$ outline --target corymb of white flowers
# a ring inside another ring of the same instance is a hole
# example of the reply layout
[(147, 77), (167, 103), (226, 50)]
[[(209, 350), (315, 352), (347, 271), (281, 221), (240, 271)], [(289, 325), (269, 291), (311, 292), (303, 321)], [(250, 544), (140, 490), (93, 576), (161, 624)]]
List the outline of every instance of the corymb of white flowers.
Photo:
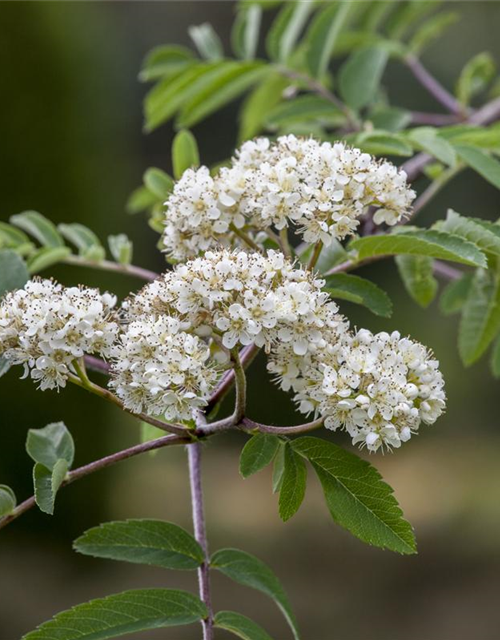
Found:
[(130, 319), (142, 314), (172, 315), (180, 319), (185, 327), (202, 335), (219, 339), (223, 347), (230, 350), (237, 346), (254, 344), (269, 351), (274, 344), (288, 344), (296, 355), (304, 355), (322, 339), (322, 332), (328, 328), (330, 332), (343, 326), (346, 322), (337, 314), (338, 308), (327, 292), (321, 291), (325, 281), (317, 278), (314, 274), (296, 266), (278, 251), (269, 251), (266, 255), (236, 251), (207, 251), (203, 258), (197, 258), (177, 267), (146, 287), (126, 304)]
[(345, 429), (356, 443), (374, 452), (381, 447), (398, 448), (417, 432), (421, 423), (433, 424), (445, 409), (444, 381), (437, 362), (422, 344), (407, 338), (401, 338), (399, 332), (374, 334), (362, 328), (358, 333), (344, 332), (337, 341), (327, 340), (305, 358), (296, 359), (283, 344), (273, 351), (268, 366), (284, 390), (293, 390), (299, 410), (306, 414), (313, 412), (324, 417), (324, 427), (332, 430)]
[(70, 373), (75, 373), (73, 362), (86, 354), (97, 354), (105, 357), (109, 356), (118, 331), (118, 324), (112, 310), (116, 303), (116, 297), (107, 293), (101, 295), (97, 289), (81, 287), (66, 288), (52, 280), (36, 278), (28, 282), (24, 288), (7, 294), (2, 300), (0, 306), (0, 351), (10, 363), (24, 365), (26, 375), (38, 382), (42, 390), (65, 386)]
[(243, 246), (243, 238), (259, 246), (267, 234), (275, 238), (273, 228), (279, 231), (291, 226), (309, 243), (321, 241), (327, 246), (335, 239), (341, 240), (355, 232), (362, 216), (371, 205), (375, 208), (373, 219), (375, 224), (394, 225), (408, 213), (416, 193), (407, 186), (406, 173), (387, 161), (382, 161), (340, 142), (333, 144), (287, 135), (272, 143), (266, 137), (246, 142), (236, 153), (229, 167), (223, 167), (212, 177), (207, 167), (187, 170), (176, 184), (166, 204), (163, 245), (168, 257), (175, 261), (184, 261), (212, 248)]

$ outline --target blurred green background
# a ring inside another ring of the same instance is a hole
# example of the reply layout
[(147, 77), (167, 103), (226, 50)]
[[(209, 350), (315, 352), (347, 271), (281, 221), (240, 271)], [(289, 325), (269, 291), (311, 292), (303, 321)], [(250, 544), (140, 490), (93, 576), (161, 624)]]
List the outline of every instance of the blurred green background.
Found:
[[(440, 316), (435, 304), (425, 312), (411, 303), (396, 275), (393, 263), (370, 267), (370, 276), (395, 298), (395, 312), (390, 320), (378, 319), (346, 303), (341, 306), (355, 324), (375, 330), (398, 329), (433, 347), (447, 379), (449, 409), (445, 417), (395, 454), (370, 458), (393, 487), (407, 516), (416, 528), (420, 555), (402, 557), (365, 546), (330, 523), (316, 480), (311, 479), (305, 504), (296, 517), (285, 525), (279, 520), (267, 470), (244, 482), (237, 470), (243, 435), (223, 436), (205, 446), (204, 467), (210, 547), (237, 546), (258, 555), (275, 569), (287, 588), (307, 640), (495, 640), (500, 634), (500, 480), (499, 387), (483, 363), (465, 372), (456, 353), (456, 321)], [(142, 135), (141, 101), (147, 88), (136, 81), (142, 58), (155, 44), (187, 43), (187, 25), (211, 21), (227, 43), (234, 2), (1, 2), (0, 29), (1, 220), (26, 209), (37, 209), (56, 222), (83, 222), (103, 237), (123, 230), (135, 240), (135, 264), (161, 271), (164, 258), (152, 249), (157, 238), (142, 218), (125, 214), (125, 201), (149, 165), (170, 170), (171, 129), (166, 125), (150, 136)], [(0, 640), (14, 640), (56, 612), (84, 600), (131, 588), (165, 585), (196, 589), (196, 576), (79, 557), (71, 551), (71, 541), (84, 530), (105, 520), (133, 517), (160, 517), (191, 527), (185, 451), (174, 449), (126, 462), (76, 483), (59, 495), (55, 517), (32, 511), (0, 533)], [(76, 439), (78, 465), (138, 442), (138, 424), (78, 389), (40, 393), (13, 370), (2, 381), (0, 388), (0, 482), (13, 486), (20, 500), (31, 494), (31, 462), (23, 450), (27, 430), (63, 419)], [(500, 4), (476, 1), (455, 3), (463, 18), (428, 53), (423, 62), (450, 88), (463, 64), (475, 53), (489, 49), (500, 62)], [(467, 214), (496, 220), (500, 213), (500, 193), (468, 171), (446, 188), (421, 217), (421, 224), (444, 214), (448, 206)], [(256, 619), (278, 640), (290, 637), (277, 609), (266, 598), (214, 576), (215, 608), (238, 610)], [(268, 384), (262, 360), (251, 372), (250, 403), (252, 417), (279, 425), (295, 420), (289, 398)], [(195, 128), (204, 162), (211, 163), (229, 156), (236, 137), (236, 108), (232, 105)], [(387, 74), (388, 93), (397, 104), (421, 110), (436, 110), (436, 105), (401, 67), (392, 63)], [(60, 267), (53, 274), (67, 284), (80, 282), (112, 289), (122, 296), (141, 283), (120, 276)], [(198, 640), (201, 632), (197, 626), (146, 634), (140, 637)], [(349, 446), (347, 440), (336, 434), (334, 440)]]

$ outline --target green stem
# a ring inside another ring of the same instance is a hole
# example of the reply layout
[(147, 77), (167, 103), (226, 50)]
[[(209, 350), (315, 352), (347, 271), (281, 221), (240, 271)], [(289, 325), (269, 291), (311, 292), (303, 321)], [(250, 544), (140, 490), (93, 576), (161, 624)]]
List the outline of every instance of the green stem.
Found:
[(231, 349), (231, 355), (234, 365), (234, 375), (236, 396), (235, 403), (235, 407), (233, 417), (233, 424), (237, 424), (244, 418), (246, 407), (246, 375), (240, 358), (238, 348)]
[(245, 233), (242, 229), (238, 229), (235, 225), (231, 224), (230, 229), (251, 248), (257, 252), (262, 253), (262, 248), (257, 245), (252, 238), (249, 237), (247, 233)]
[(158, 278), (160, 274), (138, 266), (121, 264), (106, 260), (96, 261), (92, 261), (78, 256), (70, 255), (61, 262), (71, 265), (86, 267), (111, 272), (115, 272), (134, 276), (142, 280), (152, 281)]
[(321, 252), (323, 248), (323, 244), (322, 241), (318, 241), (314, 247), (314, 248), (310, 261), (308, 265), (308, 269), (311, 270), (314, 268), (320, 256)]

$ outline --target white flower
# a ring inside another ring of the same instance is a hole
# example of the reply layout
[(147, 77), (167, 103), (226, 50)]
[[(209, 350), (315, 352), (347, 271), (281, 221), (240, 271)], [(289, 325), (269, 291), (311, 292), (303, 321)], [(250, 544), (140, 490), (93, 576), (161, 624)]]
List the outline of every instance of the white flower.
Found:
[(295, 353), (303, 355), (320, 341), (323, 329), (337, 327), (343, 324), (336, 305), (322, 289), (324, 282), (285, 259), (280, 252), (269, 251), (266, 256), (256, 253), (223, 250), (207, 252), (203, 258), (197, 258), (166, 273), (158, 280), (148, 285), (125, 305), (131, 320), (145, 313), (168, 314), (179, 318), (186, 328), (195, 331), (211, 329), (216, 337), (220, 337), (227, 350), (240, 345), (254, 344), (270, 349), (272, 344), (282, 342), (289, 344)]
[(122, 400), (126, 408), (135, 413), (144, 413), (154, 416), (162, 415), (168, 420), (190, 420), (193, 416), (193, 411), (205, 405), (217, 379), (216, 371), (208, 363), (210, 350), (198, 337), (182, 331), (182, 324), (176, 319), (163, 315), (157, 316), (151, 315), (142, 317), (128, 324), (120, 337), (120, 342), (113, 350), (110, 386)]
[(24, 288), (7, 294), (0, 302), (0, 351), (12, 364), (24, 364), (26, 375), (30, 375), (39, 385), (42, 390), (65, 386), (69, 373), (74, 372), (72, 362), (86, 354), (95, 353), (107, 357), (118, 334), (119, 328), (112, 311), (117, 299), (109, 294), (100, 294), (98, 290), (82, 287), (67, 288), (51, 280), (35, 278), (26, 284)]
[(305, 358), (294, 357), (287, 345), (280, 344), (273, 347), (268, 367), (285, 390), (293, 389), (300, 412), (323, 415), (325, 427), (332, 430), (344, 429), (351, 435), (353, 442), (374, 451), (380, 448), (398, 448), (418, 431), (420, 423), (433, 424), (444, 411), (446, 402), (443, 377), (439, 370), (439, 364), (424, 346), (408, 338), (402, 338), (398, 332), (373, 334), (364, 329), (354, 334), (344, 331), (328, 336), (325, 332), (316, 349), (310, 350)]
[(394, 225), (409, 212), (415, 193), (408, 187), (406, 174), (387, 161), (380, 161), (365, 153), (339, 142), (334, 144), (287, 135), (272, 143), (266, 137), (243, 143), (228, 167), (222, 168), (211, 178), (208, 168), (188, 169), (177, 183), (166, 204), (163, 244), (169, 257), (177, 262), (191, 258), (218, 247), (235, 248), (242, 246), (241, 229), (260, 246), (266, 235), (257, 233), (273, 226), (279, 230), (292, 225), (306, 242), (314, 243), (320, 240), (326, 245), (354, 234), (362, 217), (370, 206), (375, 206), (374, 223)]

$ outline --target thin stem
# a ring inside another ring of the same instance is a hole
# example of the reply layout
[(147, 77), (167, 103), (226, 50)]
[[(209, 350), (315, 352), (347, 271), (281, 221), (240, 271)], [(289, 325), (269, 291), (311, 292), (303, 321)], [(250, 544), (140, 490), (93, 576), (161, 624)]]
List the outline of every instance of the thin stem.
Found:
[[(235, 372), (233, 368), (224, 374), (218, 385), (217, 385), (209, 399), (208, 405), (206, 409), (208, 415), (225, 396), (231, 388), (234, 382), (235, 376)], [(249, 345), (242, 349), (239, 355), (241, 365), (245, 368), (253, 361), (260, 349), (254, 345)]]
[(241, 229), (238, 229), (235, 225), (231, 224), (230, 229), (251, 248), (257, 252), (262, 253), (262, 249), (249, 235)]
[[(151, 441), (139, 444), (127, 449), (122, 450), (69, 472), (60, 487), (64, 487), (79, 479), (89, 475), (94, 472), (113, 465), (119, 462), (143, 453), (165, 447), (180, 444), (185, 444), (189, 442), (189, 438), (182, 437), (175, 435), (167, 435)], [(34, 495), (17, 506), (12, 513), (0, 519), (0, 529), (4, 527), (30, 509), (36, 505)]]
[(413, 55), (408, 55), (405, 59), (405, 63), (412, 72), (415, 77), (426, 90), (443, 106), (449, 111), (456, 115), (464, 115), (464, 108), (456, 99), (422, 64), (418, 58)]
[(315, 244), (314, 249), (311, 258), (308, 265), (308, 269), (311, 270), (314, 268), (320, 256), (321, 252), (323, 248), (323, 244), (322, 241), (319, 241)]
[(290, 244), (288, 237), (288, 231), (287, 227), (280, 230), (279, 237), (279, 244), (282, 251), (287, 258), (292, 258), (292, 252)]
[(401, 222), (401, 224), (407, 224), (409, 221), (414, 219), (420, 212), (450, 180), (463, 170), (463, 165), (458, 165), (443, 172), (441, 176), (432, 181), (428, 187), (422, 192), (415, 202), (410, 216), (406, 220)]
[(234, 412), (233, 417), (234, 423), (237, 424), (243, 419), (246, 409), (246, 378), (245, 371), (241, 362), (238, 349), (236, 348), (231, 351), (231, 358), (234, 364), (234, 375), (236, 395)]
[(314, 421), (300, 425), (292, 426), (277, 426), (267, 425), (255, 422), (247, 418), (244, 418), (239, 426), (243, 430), (257, 431), (270, 434), (279, 435), (293, 435), (310, 432), (319, 428), (323, 425), (324, 419), (320, 418)]
[(446, 263), (436, 260), (433, 266), (434, 273), (448, 280), (456, 280), (460, 278), (464, 275), (464, 272), (451, 266)]
[(111, 272), (116, 272), (134, 276), (143, 280), (152, 281), (159, 277), (158, 273), (133, 265), (125, 265), (106, 260), (98, 261), (91, 261), (78, 256), (71, 255), (63, 260), (64, 263), (77, 266), (88, 267)]
[[(190, 430), (180, 425), (166, 423), (151, 416), (142, 413), (138, 414), (131, 411), (124, 406), (120, 399), (111, 392), (90, 381), (87, 376), (86, 380), (76, 376), (70, 375), (69, 380), (74, 384), (81, 387), (99, 397), (114, 404), (126, 413), (139, 420), (152, 425), (164, 431), (181, 436), (188, 436), (193, 435)], [(78, 371), (79, 366), (75, 364), (75, 369)]]
[(292, 70), (281, 66), (277, 67), (278, 72), (289, 79), (304, 83), (310, 90), (319, 95), (331, 103), (344, 114), (350, 126), (354, 130), (359, 130), (360, 124), (355, 115), (339, 98), (318, 81), (303, 73)]
[(84, 356), (85, 365), (89, 370), (98, 372), (109, 376), (110, 365), (106, 362), (98, 358), (88, 355)]
[(440, 127), (452, 125), (461, 122), (460, 118), (453, 114), (442, 114), (413, 111), (410, 113), (411, 117), (411, 125), (428, 125), (436, 127)]
[(189, 476), (190, 480), (193, 524), (195, 538), (202, 548), (204, 557), (204, 561), (198, 570), (198, 577), (200, 598), (206, 606), (208, 612), (208, 616), (202, 620), (203, 636), (203, 640), (213, 640), (213, 628), (214, 614), (211, 600), (210, 583), (210, 562), (204, 512), (201, 473), (201, 444), (197, 442), (188, 445)]

